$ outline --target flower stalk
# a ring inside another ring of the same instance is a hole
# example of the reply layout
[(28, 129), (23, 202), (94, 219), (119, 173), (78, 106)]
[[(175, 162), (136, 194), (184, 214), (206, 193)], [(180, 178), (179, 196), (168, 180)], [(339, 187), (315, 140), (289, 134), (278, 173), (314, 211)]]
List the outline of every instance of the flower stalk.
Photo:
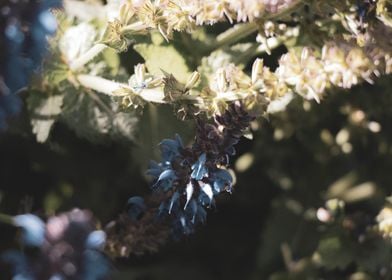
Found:
[[(126, 84), (113, 81), (100, 77), (91, 75), (81, 74), (77, 76), (78, 83), (84, 87), (91, 89), (109, 96), (115, 96), (119, 97), (126, 96), (126, 93), (122, 94), (116, 93), (121, 89), (127, 89), (131, 91), (136, 95), (138, 95), (146, 101), (149, 102), (164, 104), (168, 104), (169, 103), (165, 98), (163, 90), (158, 88), (148, 89), (143, 89), (139, 91), (134, 91), (130, 86)], [(243, 99), (247, 96), (247, 92), (228, 91), (216, 93), (216, 99), (220, 99), (228, 101), (234, 101)], [(197, 104), (203, 104), (203, 98), (199, 96), (193, 95), (185, 94), (177, 98), (180, 100), (185, 100), (192, 103)]]
[(237, 24), (227, 31), (224, 32), (219, 35), (218, 36), (216, 42), (211, 47), (211, 51), (236, 42), (250, 35), (258, 30), (258, 26), (255, 22), (251, 22), (249, 23)]
[(79, 57), (79, 58), (69, 64), (71, 65), (69, 66), (72, 71), (76, 71), (83, 67), (85, 65), (99, 54), (104, 51), (107, 47), (105, 44), (97, 43), (99, 44), (96, 44), (85, 53)]
[[(126, 96), (126, 94), (121, 94), (113, 93), (123, 88), (134, 91), (129, 85), (113, 81), (96, 76), (82, 74), (77, 76), (77, 79), (81, 85), (87, 88), (92, 89), (101, 93), (111, 96), (116, 96), (120, 97), (122, 96)], [(163, 91), (156, 89), (144, 89), (138, 92), (134, 92), (134, 94), (138, 95), (148, 102), (159, 103), (168, 103), (164, 99), (164, 95)]]

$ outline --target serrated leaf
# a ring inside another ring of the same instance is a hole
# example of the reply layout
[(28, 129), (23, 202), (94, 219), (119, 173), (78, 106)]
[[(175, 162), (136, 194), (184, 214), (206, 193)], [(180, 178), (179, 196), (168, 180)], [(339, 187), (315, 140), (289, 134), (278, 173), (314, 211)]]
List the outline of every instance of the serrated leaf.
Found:
[(68, 92), (65, 102), (67, 105), (67, 110), (64, 110), (61, 120), (80, 137), (88, 139), (90, 141), (97, 143), (101, 143), (111, 139), (120, 140), (133, 141), (138, 119), (134, 111), (126, 112), (120, 111), (118, 104), (106, 96), (96, 95), (92, 93), (78, 92)]
[(162, 75), (162, 70), (173, 75), (176, 79), (185, 84), (191, 73), (187, 65), (184, 57), (172, 46), (157, 45), (143, 44), (138, 44), (133, 47), (144, 59), (149, 72), (155, 75)]
[(51, 129), (58, 116), (59, 116), (62, 110), (63, 101), (64, 95), (52, 95), (47, 97), (44, 93), (38, 92), (31, 92), (29, 96), (28, 102), (28, 106), (30, 111), (31, 117), (31, 124), (35, 135), (38, 142), (42, 143), (46, 141), (49, 135)]

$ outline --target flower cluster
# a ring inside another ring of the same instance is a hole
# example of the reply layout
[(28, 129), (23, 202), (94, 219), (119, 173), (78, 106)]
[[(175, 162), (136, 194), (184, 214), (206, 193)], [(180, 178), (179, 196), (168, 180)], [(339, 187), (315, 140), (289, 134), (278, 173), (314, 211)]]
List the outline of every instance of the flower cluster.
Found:
[(158, 30), (163, 36), (167, 40), (171, 39), (174, 31), (180, 31), (191, 32), (197, 25), (214, 24), (217, 22), (229, 20), (231, 23), (235, 21), (241, 22), (254, 21), (263, 17), (267, 14), (273, 14), (289, 8), (301, 2), (294, 0), (246, 0), (242, 1), (232, 0), (217, 1), (215, 0), (203, 1), (181, 0), (170, 0), (159, 1), (144, 0), (140, 1), (125, 1), (125, 3), (114, 5), (109, 1), (108, 6), (116, 6), (118, 13), (110, 13), (115, 16), (110, 20), (102, 39), (101, 42), (119, 51), (123, 51), (127, 49), (127, 40), (132, 39), (132, 35), (146, 33), (151, 29)]
[[(269, 103), (275, 101), (286, 104), (292, 94), (297, 93), (308, 99), (315, 99), (318, 103), (326, 91), (333, 87), (349, 88), (363, 81), (372, 82), (374, 76), (390, 73), (392, 62), (389, 45), (378, 43), (381, 34), (391, 34), (389, 28), (377, 21), (366, 23), (366, 39), (362, 45), (356, 44), (354, 38), (345, 33), (341, 36), (336, 36), (335, 42), (326, 42), (322, 48), (314, 47), (289, 48), (289, 52), (281, 57), (278, 68), (274, 71), (264, 66), (260, 59), (255, 59), (251, 75), (247, 75), (240, 66), (227, 62), (210, 72), (203, 72), (204, 68), (200, 66), (184, 84), (178, 82), (172, 74), (166, 72), (162, 75), (148, 73), (144, 65), (136, 65), (134, 74), (126, 84), (104, 79), (91, 72), (87, 74), (79, 74), (68, 81), (116, 97), (120, 97), (122, 105), (136, 109), (143, 108), (146, 102), (167, 103), (173, 105), (181, 118), (192, 116), (204, 111), (209, 116), (223, 113), (230, 102), (239, 100), (250, 110), (256, 111), (263, 116)], [(238, 1), (156, 1), (144, 0), (142, 1), (110, 1), (104, 6), (95, 5), (101, 9), (98, 17), (109, 21), (105, 32), (101, 32), (93, 27), (93, 22), (84, 20), (76, 26), (67, 29), (60, 41), (61, 52), (72, 70), (78, 70), (108, 46), (118, 51), (124, 51), (137, 34), (146, 33), (152, 29), (159, 31), (167, 40), (171, 38), (173, 31), (188, 31), (197, 25), (213, 23), (225, 19), (242, 21), (253, 20), (264, 16), (264, 12), (273, 14), (282, 11), (288, 11), (292, 7), (297, 7), (300, 1), (277, 0), (273, 1), (262, 0)], [(304, 18), (292, 19), (297, 28), (288, 28), (286, 24), (272, 21), (267, 15), (260, 24), (239, 24), (222, 37), (244, 36), (240, 33), (249, 34), (260, 29), (258, 39), (260, 51), (269, 53), (271, 47), (276, 47), (285, 41), (299, 36), (300, 32), (308, 32), (301, 29), (299, 22)], [(333, 21), (357, 37), (361, 34), (353, 32), (353, 24), (348, 24), (349, 18), (339, 18), (340, 12)], [(339, 3), (335, 7), (353, 16), (358, 29), (360, 24), (351, 8), (356, 6), (351, 3)], [(72, 38), (82, 30), (86, 38), (75, 45)], [(309, 4), (316, 15), (323, 15), (316, 4)], [(98, 33), (104, 33), (99, 44), (92, 45)], [(318, 3), (325, 8), (336, 4)], [(156, 63), (147, 59), (147, 66)], [(217, 38), (218, 45), (226, 40)], [(214, 59), (221, 59), (211, 54)], [(373, 8), (366, 6), (368, 11)], [(208, 63), (209, 57), (204, 61)]]
[[(250, 123), (254, 118), (246, 112), (239, 101), (231, 104), (224, 114), (215, 116), (213, 124), (200, 119), (197, 122), (197, 131), (194, 144), (190, 147), (184, 147), (181, 138), (177, 135), (175, 139), (165, 139), (160, 144), (163, 160), (159, 163), (152, 161), (147, 174), (154, 178), (152, 189), (155, 194), (162, 197), (157, 212), (160, 221), (169, 221), (172, 225), (172, 230), (175, 235), (192, 233), (195, 226), (206, 221), (206, 209), (215, 206), (215, 196), (225, 191), (232, 192), (233, 179), (227, 168), (229, 164), (229, 157), (235, 154), (234, 146), (248, 128)], [(143, 207), (138, 207), (132, 210), (129, 215), (138, 214)]]
[(21, 241), (26, 249), (24, 254), (16, 251), (11, 251), (4, 253), (1, 257), (3, 261), (12, 264), (14, 279), (27, 279), (31, 280), (46, 279), (106, 279), (110, 270), (108, 259), (103, 255), (102, 251), (105, 244), (106, 235), (103, 231), (95, 229), (95, 221), (91, 213), (85, 210), (74, 209), (72, 211), (49, 218), (46, 224), (35, 215), (29, 214), (20, 215), (13, 218), (13, 222), (16, 226), (20, 227), (22, 232)]
[(374, 76), (391, 73), (392, 58), (388, 53), (381, 49), (377, 48), (362, 48), (341, 42), (343, 43), (329, 43), (324, 46), (320, 57), (307, 48), (303, 48), (299, 56), (293, 51), (283, 55), (279, 62), (279, 66), (275, 73), (279, 80), (283, 81), (297, 93), (308, 99), (314, 99), (319, 102), (321, 97), (325, 91), (333, 86), (348, 89), (362, 81), (372, 82)]
[(119, 89), (113, 92), (113, 95), (121, 97), (121, 104), (125, 107), (132, 107), (136, 109), (140, 107), (144, 107), (145, 103), (147, 102), (144, 100), (149, 98), (144, 96), (149, 95), (154, 96), (158, 98), (162, 96), (153, 89), (159, 88), (163, 83), (163, 79), (160, 77), (156, 77), (147, 72), (146, 68), (144, 64), (137, 64), (134, 68), (134, 74), (129, 78), (127, 86), (123, 86)]
[[(252, 111), (258, 115), (264, 115), (267, 107), (272, 101), (283, 102), (285, 96), (296, 93), (307, 99), (315, 99), (318, 103), (326, 91), (334, 87), (348, 89), (364, 81), (372, 83), (375, 77), (392, 72), (392, 57), (389, 50), (389, 46), (370, 46), (360, 47), (356, 44), (340, 40), (326, 44), (323, 48), (319, 50), (312, 48), (292, 49), (280, 58), (278, 67), (274, 72), (264, 66), (262, 59), (256, 59), (253, 64), (251, 74), (247, 75), (243, 70), (233, 64), (229, 64), (219, 68), (213, 73), (207, 77), (207, 84), (198, 85), (201, 73), (194, 72), (185, 84), (178, 82), (173, 75), (166, 73), (162, 76), (149, 74), (144, 65), (135, 65), (135, 73), (130, 79), (128, 85), (105, 80), (100, 81), (89, 76), (79, 76), (79, 81), (88, 86), (109, 95), (122, 98), (122, 102), (125, 106), (142, 107), (146, 102), (167, 103), (174, 105), (181, 116), (195, 115), (203, 111), (209, 116), (223, 114), (230, 103), (237, 100), (241, 101), (248, 111)], [(378, 32), (373, 33), (379, 37)], [(87, 78), (91, 81), (87, 84)], [(105, 89), (102, 85), (108, 85)]]

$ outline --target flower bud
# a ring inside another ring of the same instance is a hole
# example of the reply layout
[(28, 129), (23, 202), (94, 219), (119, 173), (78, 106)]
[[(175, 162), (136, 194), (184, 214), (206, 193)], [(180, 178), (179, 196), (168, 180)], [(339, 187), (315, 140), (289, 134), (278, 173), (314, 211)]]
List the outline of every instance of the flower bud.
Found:
[(262, 75), (263, 71), (263, 60), (258, 58), (254, 61), (252, 68), (252, 72), (251, 76), (252, 84), (255, 84), (261, 75)]
[(143, 83), (144, 79), (145, 79), (146, 69), (144, 64), (138, 64), (134, 67), (134, 71), (137, 83), (139, 84)]
[(200, 73), (199, 73), (196, 71), (194, 71), (191, 75), (187, 82), (185, 86), (185, 89), (188, 90), (192, 88), (196, 85), (200, 78)]

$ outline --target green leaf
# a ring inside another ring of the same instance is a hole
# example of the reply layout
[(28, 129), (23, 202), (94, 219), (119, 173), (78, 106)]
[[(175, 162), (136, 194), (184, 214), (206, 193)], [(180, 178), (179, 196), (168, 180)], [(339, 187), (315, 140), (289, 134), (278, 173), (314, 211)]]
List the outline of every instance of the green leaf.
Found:
[(28, 106), (31, 116), (31, 124), (35, 135), (38, 142), (42, 143), (46, 141), (49, 135), (51, 129), (56, 120), (62, 111), (62, 108), (64, 96), (62, 95), (53, 95), (47, 96), (45, 93), (37, 91), (33, 91), (29, 93), (28, 102)]
[(334, 269), (338, 268), (342, 269), (346, 268), (349, 264), (353, 262), (354, 258), (351, 249), (348, 245), (343, 239), (338, 236), (333, 236), (322, 239), (320, 242), (319, 246), (317, 251), (320, 257), (321, 263), (328, 269)]
[(173, 46), (162, 45), (138, 44), (134, 46), (135, 50), (144, 58), (146, 66), (149, 72), (155, 75), (162, 75), (162, 70), (173, 75), (178, 80), (185, 84), (191, 73), (189, 69), (184, 58)]
[(266, 220), (264, 229), (262, 233), (260, 247), (257, 259), (258, 269), (258, 273), (266, 279), (267, 275), (271, 275), (274, 271), (275, 267), (274, 268), (275, 263), (283, 260), (282, 252), (281, 248), (284, 243), (288, 244), (293, 255), (298, 256), (306, 256), (312, 253), (317, 244), (318, 238), (317, 230), (314, 225), (304, 220), (299, 203), (287, 198), (279, 198), (273, 201), (268, 219)]
[(102, 54), (104, 61), (105, 59), (106, 65), (110, 70), (110, 74), (115, 75), (118, 73), (120, 65), (120, 59), (118, 54), (115, 50), (110, 48), (106, 48), (102, 53)]
[(117, 140), (130, 141), (134, 141), (134, 136), (138, 121), (138, 118), (133, 110), (128, 112), (121, 111), (118, 104), (109, 97), (96, 94), (93, 91), (79, 92), (68, 91), (67, 98), (64, 100), (67, 105), (67, 109), (63, 112), (61, 120), (80, 137), (85, 138), (94, 143), (102, 143), (112, 139)]

